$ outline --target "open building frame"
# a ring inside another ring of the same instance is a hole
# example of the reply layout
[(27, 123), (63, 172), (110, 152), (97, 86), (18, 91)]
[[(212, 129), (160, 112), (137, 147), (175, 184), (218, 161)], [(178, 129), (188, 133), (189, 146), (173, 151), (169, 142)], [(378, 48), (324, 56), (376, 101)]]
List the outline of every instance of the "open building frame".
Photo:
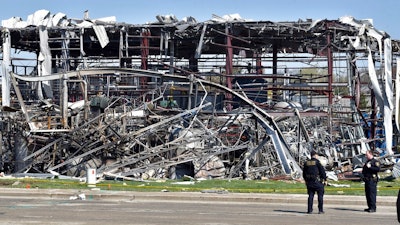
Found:
[[(29, 16), (27, 22), (17, 17), (2, 21), (2, 57), (1, 166), (6, 173), (44, 173), (51, 172), (76, 177), (85, 176), (87, 168), (96, 168), (99, 177), (115, 177), (147, 179), (152, 177), (173, 179), (188, 175), (198, 178), (301, 178), (301, 165), (312, 149), (324, 156), (326, 168), (338, 175), (355, 169), (361, 162), (364, 151), (371, 148), (379, 155), (386, 166), (393, 168), (398, 132), (398, 74), (396, 58), (399, 52), (399, 44), (386, 33), (375, 29), (370, 21), (345, 17), (335, 20), (301, 20), (289, 22), (249, 21), (234, 15), (222, 17), (214, 15), (209, 21), (197, 22), (192, 16), (179, 21), (173, 16), (157, 16), (157, 22), (144, 24), (119, 23), (112, 17), (97, 19), (71, 19), (63, 14), (52, 14), (44, 9)], [(12, 50), (32, 53), (34, 57), (30, 59), (12, 56)]]

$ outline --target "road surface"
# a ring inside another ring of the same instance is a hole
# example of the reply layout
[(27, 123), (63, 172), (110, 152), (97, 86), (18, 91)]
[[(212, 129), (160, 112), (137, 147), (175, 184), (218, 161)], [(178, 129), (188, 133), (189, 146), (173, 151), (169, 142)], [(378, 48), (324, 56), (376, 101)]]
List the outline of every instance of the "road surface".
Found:
[(316, 213), (311, 215), (306, 214), (306, 205), (297, 203), (280, 203), (220, 201), (155, 200), (131, 199), (125, 201), (121, 200), (73, 199), (56, 199), (24, 196), (20, 197), (12, 196), (0, 196), (0, 224), (52, 224), (75, 225), (132, 224), (158, 225), (162, 224), (209, 225), (273, 224), (282, 225), (288, 224), (304, 225), (308, 224), (339, 225), (349, 224), (354, 225), (376, 224), (383, 225), (398, 224), (395, 206), (381, 206), (376, 213), (367, 213), (363, 211), (365, 205), (341, 205), (325, 204), (326, 213), (322, 216)]

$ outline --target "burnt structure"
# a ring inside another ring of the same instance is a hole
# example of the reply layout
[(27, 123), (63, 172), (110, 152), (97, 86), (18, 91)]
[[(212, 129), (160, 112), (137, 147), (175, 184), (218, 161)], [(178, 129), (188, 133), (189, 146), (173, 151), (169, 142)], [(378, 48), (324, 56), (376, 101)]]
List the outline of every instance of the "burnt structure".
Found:
[[(308, 157), (311, 150), (316, 150), (326, 157), (325, 165), (330, 170), (343, 172), (358, 165), (365, 150), (371, 148), (381, 155), (387, 166), (393, 166), (392, 156), (398, 151), (392, 148), (397, 124), (397, 95), (394, 57), (398, 52), (398, 42), (391, 40), (389, 35), (375, 29), (369, 21), (345, 17), (335, 20), (301, 20), (292, 22), (248, 21), (234, 15), (223, 17), (214, 16), (209, 21), (199, 22), (191, 17), (178, 20), (173, 16), (157, 16), (157, 22), (139, 25), (116, 22), (114, 18), (92, 19), (70, 19), (65, 15), (41, 10), (30, 16), (27, 22), (14, 17), (3, 22), (2, 33), (3, 66), (2, 91), (2, 168), (7, 173), (45, 173), (49, 171), (71, 176), (84, 176), (87, 168), (95, 168), (100, 176), (148, 179), (154, 177), (175, 179), (184, 175), (219, 178), (300, 177), (302, 162)], [(11, 49), (33, 53), (33, 60), (11, 56)]]

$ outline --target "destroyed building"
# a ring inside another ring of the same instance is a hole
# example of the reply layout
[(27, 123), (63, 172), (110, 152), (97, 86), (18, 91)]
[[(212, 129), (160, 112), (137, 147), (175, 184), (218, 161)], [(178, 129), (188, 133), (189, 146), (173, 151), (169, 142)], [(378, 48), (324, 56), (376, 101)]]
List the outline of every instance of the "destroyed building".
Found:
[(2, 54), (1, 165), (1, 169), (8, 174), (49, 172), (76, 177), (84, 176), (88, 168), (95, 168), (98, 176), (147, 179), (152, 178), (176, 179), (186, 175), (198, 178), (241, 178), (252, 179), (286, 177), (300, 178), (302, 164), (312, 149), (319, 152), (326, 168), (338, 175), (356, 169), (367, 149), (372, 149), (380, 156), (387, 168), (394, 168), (398, 138), (399, 70), (396, 58), (399, 54), (399, 42), (391, 39), (390, 35), (375, 28), (371, 20), (359, 20), (348, 16), (333, 20), (305, 20), (278, 22), (246, 20), (235, 14), (223, 16), (212, 15), (210, 20), (199, 22), (193, 17), (178, 19), (172, 15), (158, 15), (155, 22), (143, 24), (118, 23), (115, 17), (92, 19), (86, 13), (83, 19), (73, 19), (62, 13), (53, 14), (46, 10), (39, 10), (28, 16), (27, 20), (17, 17), (2, 20)]

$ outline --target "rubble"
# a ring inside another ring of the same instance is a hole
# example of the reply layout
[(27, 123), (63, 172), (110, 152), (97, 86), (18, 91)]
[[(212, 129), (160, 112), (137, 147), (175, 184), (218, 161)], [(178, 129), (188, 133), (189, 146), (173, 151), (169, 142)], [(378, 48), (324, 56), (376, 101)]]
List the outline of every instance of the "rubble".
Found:
[[(189, 176), (194, 178), (219, 179), (231, 178), (250, 179), (274, 178), (284, 176), (300, 180), (302, 164), (312, 150), (318, 151), (327, 170), (332, 171), (332, 177), (356, 168), (362, 163), (363, 152), (371, 148), (380, 154), (386, 167), (393, 167), (397, 130), (392, 130), (393, 124), (398, 125), (394, 101), (398, 95), (393, 91), (392, 76), (393, 55), (399, 55), (398, 43), (387, 34), (377, 30), (369, 22), (348, 17), (332, 20), (284, 22), (248, 21), (236, 14), (222, 17), (214, 15), (211, 21), (197, 22), (192, 16), (180, 21), (174, 15), (157, 16), (157, 22), (138, 25), (116, 22), (115, 16), (98, 19), (69, 19), (63, 14), (54, 15), (44, 10), (31, 15), (26, 22), (19, 18), (11, 18), (2, 22), (3, 40), (1, 135), (1, 168), (7, 174), (30, 173), (53, 173), (78, 178), (85, 177), (88, 168), (96, 169), (98, 178), (145, 180), (143, 179), (175, 179)], [(19, 64), (21, 60), (11, 57), (10, 48), (37, 54), (32, 67)]]

